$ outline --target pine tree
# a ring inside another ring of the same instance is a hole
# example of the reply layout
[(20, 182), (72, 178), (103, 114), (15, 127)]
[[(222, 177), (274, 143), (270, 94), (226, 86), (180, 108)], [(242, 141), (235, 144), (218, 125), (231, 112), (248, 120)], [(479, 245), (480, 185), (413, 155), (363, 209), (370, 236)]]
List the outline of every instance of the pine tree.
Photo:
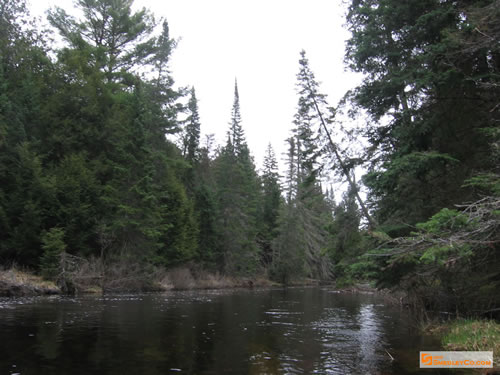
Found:
[(63, 38), (72, 46), (81, 49), (91, 45), (92, 58), (95, 65), (104, 72), (108, 82), (119, 81), (127, 78), (126, 73), (129, 73), (143, 61), (147, 61), (153, 53), (155, 40), (149, 36), (156, 26), (152, 14), (144, 8), (136, 12), (131, 11), (133, 0), (76, 0), (75, 5), (83, 14), (83, 19), (78, 19), (69, 15), (62, 8), (57, 7), (49, 12), (49, 20), (53, 26), (57, 28)]

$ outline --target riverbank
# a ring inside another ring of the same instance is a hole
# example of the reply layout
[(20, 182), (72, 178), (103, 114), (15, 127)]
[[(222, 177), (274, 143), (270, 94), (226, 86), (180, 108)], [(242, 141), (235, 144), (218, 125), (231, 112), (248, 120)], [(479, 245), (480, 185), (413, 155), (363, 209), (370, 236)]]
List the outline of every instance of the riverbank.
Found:
[(8, 270), (0, 270), (0, 296), (5, 297), (17, 297), (21, 296), (44, 295), (60, 294), (61, 292), (60, 288), (54, 283), (50, 281), (43, 280), (43, 278), (33, 274), (12, 268)]
[(493, 320), (481, 320), (457, 319), (449, 322), (431, 325), (425, 329), (425, 333), (436, 335), (441, 338), (441, 343), (444, 351), (493, 351), (494, 355), (494, 366), (500, 374), (500, 323)]
[[(247, 277), (234, 277), (202, 270), (196, 267), (180, 267), (168, 270), (156, 268), (147, 273), (142, 270), (132, 269), (128, 273), (120, 267), (111, 267), (107, 272), (97, 274), (93, 272), (72, 274), (67, 275), (63, 282), (56, 282), (45, 280), (40, 276), (28, 271), (23, 271), (13, 268), (6, 270), (0, 270), (0, 297), (13, 297), (60, 294), (95, 294), (129, 292), (157, 292), (177, 290), (251, 288), (256, 287), (272, 287), (281, 286), (281, 284), (274, 282), (263, 276)], [(312, 285), (310, 280), (306, 280), (301, 284), (296, 285)]]

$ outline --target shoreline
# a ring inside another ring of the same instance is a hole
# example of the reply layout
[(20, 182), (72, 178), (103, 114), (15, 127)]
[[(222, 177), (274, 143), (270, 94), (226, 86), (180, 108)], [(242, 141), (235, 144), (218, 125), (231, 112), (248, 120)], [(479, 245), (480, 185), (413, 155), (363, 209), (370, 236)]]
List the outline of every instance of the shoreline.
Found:
[[(194, 271), (185, 267), (160, 272), (149, 280), (136, 276), (124, 276), (109, 278), (103, 282), (102, 278), (90, 277), (65, 281), (61, 287), (54, 282), (45, 280), (41, 277), (29, 271), (23, 271), (13, 268), (6, 270), (0, 270), (0, 297), (25, 297), (51, 295), (66, 295), (119, 293), (164, 292), (178, 290), (197, 290), (240, 289), (283, 287), (283, 285), (262, 276), (248, 277), (231, 277), (205, 271)], [(289, 285), (297, 286), (320, 285), (307, 280)]]
[(52, 295), (62, 294), (60, 289), (54, 282), (43, 280), (41, 277), (28, 272), (18, 270), (14, 268), (10, 268), (12, 269), (0, 271), (0, 297), (20, 297), (29, 296)]
[(66, 290), (52, 281), (48, 281), (30, 271), (20, 270), (14, 268), (6, 270), (0, 270), (0, 297), (14, 297), (56, 295), (93, 294), (147, 292), (164, 292), (178, 290), (202, 290), (268, 288), (277, 287), (296, 287), (329, 286), (337, 293), (379, 294), (391, 299), (389, 291), (376, 289), (368, 283), (359, 283), (345, 287), (337, 288), (334, 281), (325, 281), (313, 279), (307, 279), (295, 280), (286, 285), (271, 280), (262, 275), (251, 277), (242, 277), (228, 276), (188, 267), (179, 267), (167, 271), (163, 270), (154, 275), (148, 281), (137, 276), (121, 275), (117, 277), (111, 277), (103, 283), (101, 278), (87, 275), (80, 278), (86, 282), (76, 279), (70, 281), (72, 288), (67, 288), (68, 280), (65, 281)]

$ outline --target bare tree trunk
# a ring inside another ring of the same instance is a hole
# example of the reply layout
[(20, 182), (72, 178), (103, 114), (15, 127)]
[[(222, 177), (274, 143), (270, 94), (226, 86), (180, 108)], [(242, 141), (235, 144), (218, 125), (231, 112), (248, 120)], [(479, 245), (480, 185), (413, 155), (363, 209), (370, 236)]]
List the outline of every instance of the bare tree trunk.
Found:
[(370, 229), (374, 229), (377, 225), (376, 221), (373, 219), (358, 192), (357, 186), (351, 177), (349, 171), (340, 154), (337, 146), (333, 141), (330, 134), (318, 105), (315, 97), (313, 94), (312, 90), (310, 90), (311, 96), (313, 100), (315, 107), (320, 119), (322, 126), (326, 133), (330, 144), (332, 148), (336, 158), (341, 168), (343, 173), (347, 180), (351, 188), (354, 192), (357, 200), (361, 208), (363, 214), (367, 220)]

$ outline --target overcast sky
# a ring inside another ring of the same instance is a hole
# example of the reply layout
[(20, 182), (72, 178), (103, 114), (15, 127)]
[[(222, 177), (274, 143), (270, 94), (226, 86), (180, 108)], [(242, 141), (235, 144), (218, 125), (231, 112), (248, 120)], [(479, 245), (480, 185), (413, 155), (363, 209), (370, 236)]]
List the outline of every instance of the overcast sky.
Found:
[[(151, 10), (157, 18), (164, 17), (169, 22), (171, 37), (181, 39), (171, 59), (171, 70), (177, 85), (195, 87), (198, 100), (203, 134), (214, 133), (218, 143), (224, 143), (232, 106), (235, 77), (238, 81), (243, 125), (249, 146), (259, 168), (267, 145), (270, 141), (277, 154), (281, 168), (283, 168), (282, 153), (286, 152), (285, 139), (289, 136), (298, 98), (295, 91), (296, 75), (298, 71), (299, 52), (304, 48), (323, 93), (327, 94), (331, 105), (335, 105), (348, 89), (354, 87), (359, 80), (358, 76), (345, 71), (343, 60), (345, 43), (348, 33), (343, 26), (345, 10), (341, 0), (140, 0), (135, 0), (134, 8), (146, 7)], [(33, 15), (40, 14), (56, 4), (68, 10), (73, 6), (72, 0), (30, 0)]]

